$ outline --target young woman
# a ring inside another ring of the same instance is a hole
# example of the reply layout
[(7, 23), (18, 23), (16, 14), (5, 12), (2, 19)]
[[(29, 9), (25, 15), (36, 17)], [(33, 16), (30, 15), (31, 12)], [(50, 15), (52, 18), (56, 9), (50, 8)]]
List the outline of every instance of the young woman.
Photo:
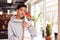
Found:
[[(17, 10), (15, 11), (17, 11), (17, 15), (16, 16), (12, 16), (8, 24), (8, 36), (9, 40), (33, 40), (33, 39), (36, 35), (36, 31), (34, 26), (31, 24), (30, 26), (29, 23), (24, 21), (25, 14), (26, 10), (26, 5), (22, 4), (20, 4), (17, 6)], [(22, 18), (23, 18), (23, 19), (22, 20)], [(27, 30), (26, 31), (26, 29), (27, 29)], [(27, 33), (27, 34), (26, 35), (26, 33)]]

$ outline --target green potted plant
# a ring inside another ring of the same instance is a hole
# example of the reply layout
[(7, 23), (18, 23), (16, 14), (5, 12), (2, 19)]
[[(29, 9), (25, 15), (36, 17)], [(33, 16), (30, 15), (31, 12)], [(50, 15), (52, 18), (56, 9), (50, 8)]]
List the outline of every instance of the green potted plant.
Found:
[(46, 29), (46, 36), (45, 40), (52, 40), (52, 36), (51, 38), (52, 32), (52, 25), (51, 24), (47, 24)]

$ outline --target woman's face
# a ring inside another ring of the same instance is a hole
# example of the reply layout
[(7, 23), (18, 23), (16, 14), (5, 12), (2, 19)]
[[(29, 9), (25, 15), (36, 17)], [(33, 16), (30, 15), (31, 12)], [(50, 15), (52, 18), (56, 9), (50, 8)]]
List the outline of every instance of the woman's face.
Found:
[(26, 11), (26, 7), (22, 7), (18, 9), (17, 10), (17, 15), (21, 17), (23, 17), (24, 16)]

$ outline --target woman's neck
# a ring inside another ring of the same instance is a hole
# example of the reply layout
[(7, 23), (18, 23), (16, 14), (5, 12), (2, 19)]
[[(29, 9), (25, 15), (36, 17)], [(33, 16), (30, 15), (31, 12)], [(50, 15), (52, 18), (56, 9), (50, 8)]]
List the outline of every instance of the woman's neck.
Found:
[(21, 19), (21, 17), (17, 15), (16, 17), (17, 19)]

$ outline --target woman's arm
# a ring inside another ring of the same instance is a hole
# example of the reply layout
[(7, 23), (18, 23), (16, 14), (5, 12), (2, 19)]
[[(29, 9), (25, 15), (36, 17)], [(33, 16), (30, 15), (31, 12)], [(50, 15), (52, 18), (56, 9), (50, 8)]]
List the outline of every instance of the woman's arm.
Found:
[(19, 40), (16, 36), (15, 38), (12, 28), (12, 23), (10, 21), (8, 24), (8, 39), (11, 40)]
[(32, 37), (36, 37), (37, 35), (36, 29), (32, 24), (28, 29)]

